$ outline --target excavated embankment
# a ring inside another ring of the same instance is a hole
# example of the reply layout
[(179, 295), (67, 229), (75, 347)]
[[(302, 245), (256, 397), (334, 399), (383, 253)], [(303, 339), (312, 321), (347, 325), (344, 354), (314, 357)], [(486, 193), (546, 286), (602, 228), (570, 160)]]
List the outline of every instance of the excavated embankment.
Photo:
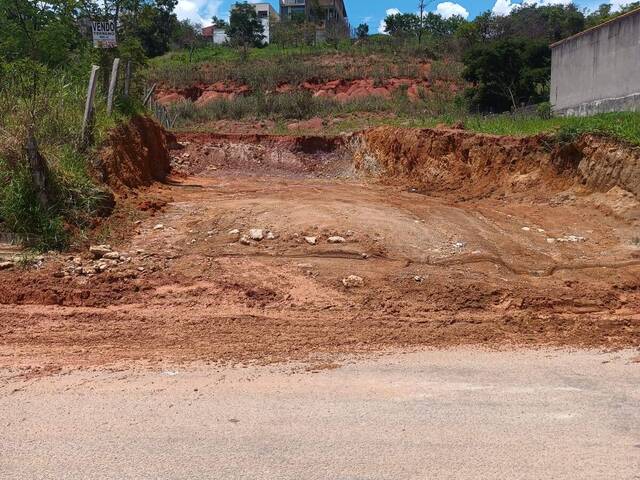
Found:
[(111, 132), (107, 141), (100, 153), (100, 159), (97, 169), (102, 181), (115, 191), (119, 192), (151, 185), (155, 181), (163, 181), (170, 172), (170, 161), (169, 148), (175, 141), (175, 137), (150, 118), (142, 116), (136, 116), (128, 123), (121, 125)]
[(471, 197), (479, 197), (496, 194), (526, 193), (532, 195), (562, 190), (574, 186), (583, 186), (589, 190), (605, 192), (616, 186), (640, 198), (640, 150), (612, 140), (590, 135), (584, 136), (574, 143), (561, 145), (545, 135), (519, 138), (480, 134), (463, 130), (445, 129), (410, 129), (379, 127), (355, 134), (350, 141), (354, 154), (354, 162), (357, 170), (385, 181), (399, 180), (429, 192), (452, 192)]

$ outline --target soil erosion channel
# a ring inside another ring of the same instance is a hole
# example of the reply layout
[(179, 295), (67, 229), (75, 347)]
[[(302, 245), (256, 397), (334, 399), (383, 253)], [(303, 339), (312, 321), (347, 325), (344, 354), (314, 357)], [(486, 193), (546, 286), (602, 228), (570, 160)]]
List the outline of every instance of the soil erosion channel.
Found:
[[(111, 247), (129, 258), (96, 275), (61, 275), (72, 259), (63, 256), (37, 271), (15, 272), (4, 278), (0, 310), (0, 367), (36, 368), (36, 364), (52, 369), (145, 361), (232, 361), (265, 363), (292, 359), (323, 363), (334, 354), (371, 352), (396, 347), (472, 345), (545, 345), (615, 348), (640, 345), (640, 260), (636, 243), (637, 221), (627, 213), (638, 205), (633, 196), (592, 189), (546, 171), (514, 172), (505, 188), (477, 189), (483, 180), (466, 179), (467, 188), (438, 189), (418, 179), (387, 177), (368, 155), (357, 155), (355, 139), (334, 142), (317, 139), (219, 137), (205, 134), (184, 134), (178, 138), (183, 147), (172, 152), (173, 173), (167, 185), (152, 187), (143, 194), (164, 197), (168, 204), (132, 228), (129, 240)], [(618, 210), (624, 199), (626, 216)]]

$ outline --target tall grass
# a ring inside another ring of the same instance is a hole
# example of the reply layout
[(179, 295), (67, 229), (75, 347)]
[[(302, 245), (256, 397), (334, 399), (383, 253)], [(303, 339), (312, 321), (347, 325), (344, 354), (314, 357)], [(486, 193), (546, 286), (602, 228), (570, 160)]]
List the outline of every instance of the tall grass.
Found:
[[(313, 47), (303, 46), (283, 50), (274, 45), (252, 50), (248, 60), (244, 60), (234, 49), (224, 46), (210, 46), (196, 50), (193, 55), (193, 61), (189, 62), (189, 55), (185, 52), (173, 52), (150, 61), (147, 73), (149, 80), (174, 88), (181, 88), (200, 83), (212, 84), (219, 81), (232, 82), (248, 85), (255, 90), (268, 91), (283, 83), (297, 85), (307, 80), (326, 81), (338, 79), (350, 80), (369, 77), (382, 81), (391, 77), (420, 78), (424, 75), (419, 62), (433, 59), (433, 55), (423, 49), (416, 55), (406, 47), (395, 49), (383, 42), (372, 40), (355, 45), (342, 41), (338, 50), (328, 48), (325, 44)], [(444, 61), (435, 60), (433, 71), (433, 80), (461, 81), (461, 63), (452, 60)], [(378, 50), (371, 46), (379, 44), (386, 46)]]
[[(0, 220), (0, 230), (15, 234), (30, 246), (39, 249), (63, 248), (69, 243), (71, 233), (89, 226), (109, 196), (93, 179), (90, 172), (91, 158), (97, 153), (92, 148), (81, 150), (80, 137), (89, 67), (74, 65), (64, 69), (50, 70), (32, 62), (22, 62), (14, 64), (1, 64), (0, 69), (5, 75), (0, 82)], [(24, 146), (30, 130), (38, 142), (38, 148), (49, 168), (48, 189), (49, 202), (45, 207), (40, 203), (32, 179)], [(106, 137), (107, 131), (130, 113), (119, 107), (114, 116), (107, 116), (104, 95), (101, 91), (96, 95), (95, 140), (97, 146)]]
[(307, 91), (296, 91), (284, 94), (256, 94), (238, 97), (233, 100), (218, 99), (199, 106), (189, 101), (178, 102), (169, 107), (171, 115), (177, 115), (178, 120), (176, 127), (185, 128), (210, 121), (223, 120), (269, 119), (273, 120), (306, 119), (316, 116), (324, 117), (346, 115), (356, 115), (360, 113), (378, 113), (382, 115), (388, 115), (413, 118), (458, 117), (467, 109), (462, 97), (452, 97), (451, 92), (446, 89), (436, 91), (424, 93), (418, 101), (410, 101), (404, 90), (397, 90), (390, 99), (374, 96), (360, 98), (344, 103), (326, 98), (315, 98)]

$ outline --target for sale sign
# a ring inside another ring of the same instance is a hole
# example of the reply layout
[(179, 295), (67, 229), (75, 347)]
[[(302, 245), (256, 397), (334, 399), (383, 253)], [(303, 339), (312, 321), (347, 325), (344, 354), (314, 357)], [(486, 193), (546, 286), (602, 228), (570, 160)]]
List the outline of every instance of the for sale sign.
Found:
[(112, 19), (107, 21), (96, 21), (92, 22), (93, 43), (95, 48), (113, 48), (117, 46), (116, 35), (116, 22)]

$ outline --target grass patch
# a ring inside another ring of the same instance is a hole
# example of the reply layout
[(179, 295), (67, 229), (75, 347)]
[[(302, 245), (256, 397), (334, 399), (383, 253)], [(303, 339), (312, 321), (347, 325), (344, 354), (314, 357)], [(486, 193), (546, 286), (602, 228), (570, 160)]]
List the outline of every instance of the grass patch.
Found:
[[(18, 62), (11, 64), (0, 64), (1, 70), (9, 81), (0, 81), (0, 156), (0, 230), (17, 235), (28, 246), (40, 250), (63, 249), (76, 236), (89, 227), (110, 198), (109, 194), (97, 185), (90, 173), (91, 158), (97, 154), (96, 147), (81, 149), (80, 135), (90, 61), (81, 62), (64, 69), (50, 69), (32, 62)], [(117, 100), (113, 116), (107, 116), (105, 94), (99, 86), (95, 106), (94, 146), (99, 146), (107, 136), (108, 131), (141, 109), (140, 102)], [(31, 128), (38, 143), (38, 148), (49, 168), (48, 189), (49, 202), (45, 208), (40, 204), (32, 180), (25, 150), (26, 139)]]

